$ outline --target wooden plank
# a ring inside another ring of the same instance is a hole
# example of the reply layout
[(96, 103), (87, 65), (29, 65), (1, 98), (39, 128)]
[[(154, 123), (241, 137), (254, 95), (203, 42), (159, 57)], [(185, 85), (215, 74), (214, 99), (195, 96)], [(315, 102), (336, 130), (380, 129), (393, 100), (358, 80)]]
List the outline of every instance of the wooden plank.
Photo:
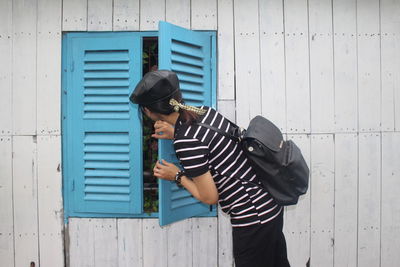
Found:
[[(217, 266), (222, 267), (232, 267), (234, 263), (233, 257), (232, 238), (232, 229), (230, 221), (230, 217), (222, 211), (218, 205), (218, 261)], [(235, 100), (218, 100), (218, 111), (224, 116), (235, 123), (235, 117), (236, 111), (235, 104)]]
[(226, 214), (221, 210), (220, 206), (218, 206), (218, 265), (216, 266), (223, 267), (230, 267), (234, 266), (234, 262), (232, 242), (232, 227), (230, 221), (230, 216)]
[(191, 25), (191, 5), (190, 1), (184, 0), (166, 0), (166, 21), (171, 23), (185, 28), (190, 29)]
[[(143, 266), (148, 267), (156, 267), (166, 265), (168, 261), (168, 237), (167, 232), (170, 226), (160, 227), (158, 219), (143, 219)], [(155, 257), (155, 252), (157, 253)]]
[(94, 244), (93, 242), (95, 258), (94, 262), (96, 267), (118, 267), (118, 247), (117, 228), (117, 224), (116, 219), (112, 218), (113, 219), (93, 219), (91, 223), (94, 223), (94, 232), (93, 230), (94, 238)]
[(259, 59), (260, 55), (259, 38), (258, 7), (258, 1), (254, 0), (249, 1), (235, 1), (234, 4), (235, 41), (235, 59), (236, 81), (236, 87), (237, 121), (239, 125), (247, 126), (249, 121), (255, 116), (261, 114), (261, 99), (260, 76)]
[(37, 166), (36, 137), (28, 136), (14, 136), (12, 145), (13, 149), (13, 200), (14, 215), (15, 259), (15, 266), (28, 266), (32, 262), (39, 266), (38, 227), (38, 213)]
[(13, 134), (18, 135), (32, 135), (36, 134), (36, 110), (37, 106), (36, 99), (36, 41), (37, 1), (31, 1), (15, 0), (13, 3), (12, 17), (13, 16), (13, 42), (12, 87), (12, 98), (13, 130)]
[(38, 0), (37, 43), (37, 131), (39, 135), (59, 135), (61, 127), (60, 116), (61, 104), (60, 100), (61, 96), (61, 73), (60, 69), (61, 63), (61, 16), (62, 4), (61, 0), (54, 1), (52, 0)]
[(285, 55), (286, 77), (286, 93), (287, 97), (286, 101), (287, 111), (287, 133), (310, 133), (310, 112), (309, 67), (308, 23), (308, 13), (307, 0), (289, 0), (285, 2), (284, 10), (285, 32)]
[(140, 3), (140, 30), (143, 31), (148, 31), (153, 30), (158, 31), (158, 24), (160, 20), (165, 20), (165, 0), (141, 0)]
[(357, 2), (357, 21), (358, 43), (358, 77), (359, 85), (358, 89), (359, 95), (359, 131), (361, 132), (380, 131), (381, 114), (381, 97), (380, 54), (380, 35), (379, 22), (379, 0), (366, 0), (364, 1)]
[(358, 135), (353, 134), (336, 134), (335, 137), (335, 219), (334, 224), (335, 228), (334, 235), (334, 260), (335, 266), (357, 266), (357, 222), (358, 178)]
[(2, 59), (2, 63), (0, 65), (0, 88), (2, 88), (2, 96), (0, 99), (0, 135), (11, 135), (12, 129), (12, 74), (11, 76), (12, 57), (12, 0), (5, 1), (1, 1), (0, 4), (0, 58)]
[(63, 216), (62, 181), (61, 168), (61, 136), (39, 136), (37, 146), (38, 170), (38, 207), (39, 229), (40, 266), (64, 266), (64, 244), (63, 229), (64, 231)]
[(142, 225), (143, 219), (118, 219), (117, 224), (118, 222), (118, 267), (128, 267), (135, 266), (139, 267), (143, 266), (143, 238)]
[[(396, 49), (394, 55), (392, 56), (396, 58), (396, 66), (394, 74), (395, 86), (394, 94), (395, 108), (394, 113), (395, 111), (395, 131), (399, 132), (400, 130), (400, 88), (399, 90), (400, 84), (400, 49)], [(395, 42), (396, 44), (400, 44), (400, 27), (399, 25), (395, 34)]]
[(217, 109), (219, 113), (220, 113), (228, 119), (232, 121), (233, 122), (235, 122), (235, 113), (236, 115), (235, 108), (235, 101), (233, 100), (219, 100)]
[[(310, 216), (311, 212), (310, 207), (310, 187), (307, 193), (299, 198), (298, 204), (294, 206), (288, 206), (285, 211), (284, 232), (286, 238), (288, 255), (289, 262), (294, 266), (306, 266), (306, 264), (309, 260), (310, 256)], [(294, 141), (301, 150), (303, 156), (310, 167), (310, 135), (300, 134), (298, 135), (289, 135), (288, 138)]]
[(357, 51), (356, 7), (356, 0), (335, 0), (333, 3), (333, 18), (334, 40), (334, 73), (335, 95), (334, 99), (335, 105), (335, 132), (358, 132), (358, 111), (357, 88)]
[(334, 207), (334, 144), (333, 135), (312, 135), (311, 140), (311, 226), (311, 266), (333, 266), (333, 255)]
[(70, 243), (69, 248), (70, 262), (70, 266), (118, 266), (118, 251), (117, 228), (117, 224), (116, 219), (105, 219), (71, 218), (69, 221), (69, 225), (68, 230)]
[(113, 28), (112, 24), (113, 20), (112, 18), (113, 14), (113, 0), (88, 0), (88, 22), (87, 28), (88, 26), (88, 31), (111, 31)]
[(217, 0), (191, 0), (191, 28), (194, 30), (217, 30)]
[(235, 60), (234, 53), (234, 23), (233, 4), (233, 0), (218, 0), (218, 43), (217, 47), (218, 51), (218, 62), (217, 66), (218, 70), (218, 90), (217, 94), (219, 99), (235, 99), (235, 83), (234, 79), (235, 75), (234, 64)]
[(285, 76), (285, 54), (283, 15), (283, 9), (282, 0), (274, 0), (272, 1), (260, 1), (260, 5), (259, 9), (260, 15), (260, 57), (261, 79), (262, 114), (273, 122), (284, 132), (286, 132), (286, 99)]
[(215, 217), (210, 217), (206, 218), (192, 218), (193, 230), (193, 249), (192, 247), (193, 255), (193, 267), (214, 266), (218, 266), (218, 219)]
[(333, 49), (332, 26), (332, 0), (309, 0), (309, 24), (310, 46), (310, 84), (311, 106), (311, 133), (331, 133), (334, 129), (334, 104), (333, 63)]
[(396, 266), (400, 261), (400, 199), (398, 196), (398, 190), (400, 187), (400, 153), (398, 148), (400, 147), (400, 133), (383, 133), (382, 136), (382, 203), (381, 228), (381, 267)]
[(86, 218), (70, 218), (67, 230), (69, 238), (69, 250), (67, 255), (69, 255), (69, 266), (73, 266), (86, 267), (95, 266), (94, 236), (94, 229), (92, 221), (94, 219)]
[(381, 106), (382, 114), (382, 131), (394, 131), (395, 125), (395, 95), (400, 89), (400, 43), (398, 43), (400, 30), (400, 22), (398, 18), (400, 13), (400, 5), (399, 1), (383, 0), (380, 2), (381, 50), (381, 58), (382, 100)]
[(139, 30), (139, 0), (114, 0), (113, 5), (113, 31), (135, 31)]
[(13, 219), (13, 191), (12, 168), (12, 145), (11, 136), (0, 136), (0, 259), (2, 259), (2, 265), (7, 266), (14, 267), (14, 242)]
[(168, 232), (168, 265), (170, 266), (183, 267), (192, 266), (193, 258), (193, 250), (192, 219), (186, 219), (169, 225)]
[(63, 0), (62, 17), (62, 31), (87, 31), (87, 0)]
[(380, 262), (380, 224), (381, 222), (380, 218), (381, 210), (380, 206), (381, 192), (381, 165), (380, 134), (372, 133), (359, 134), (359, 178), (358, 211), (358, 266), (379, 266)]

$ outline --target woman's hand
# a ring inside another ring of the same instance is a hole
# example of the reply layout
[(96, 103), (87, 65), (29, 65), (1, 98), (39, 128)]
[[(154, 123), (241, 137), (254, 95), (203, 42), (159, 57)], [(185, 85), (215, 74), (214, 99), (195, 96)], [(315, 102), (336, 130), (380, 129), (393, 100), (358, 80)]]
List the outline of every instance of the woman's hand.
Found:
[(151, 136), (157, 139), (174, 139), (174, 127), (170, 124), (164, 121), (159, 120), (154, 123), (155, 133)]
[(171, 181), (175, 180), (176, 173), (177, 174), (180, 170), (177, 166), (164, 160), (162, 160), (162, 165), (158, 160), (153, 170), (155, 176), (158, 178), (166, 180), (171, 180)]

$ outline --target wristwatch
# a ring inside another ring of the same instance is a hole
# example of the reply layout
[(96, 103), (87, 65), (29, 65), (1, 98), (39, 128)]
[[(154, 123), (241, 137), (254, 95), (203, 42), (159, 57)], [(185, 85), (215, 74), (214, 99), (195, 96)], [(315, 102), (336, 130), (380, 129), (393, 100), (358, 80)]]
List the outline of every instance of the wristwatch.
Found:
[(175, 176), (175, 181), (178, 187), (182, 188), (183, 187), (181, 183), (181, 179), (183, 175), (184, 176), (185, 175), (184, 170), (181, 170), (177, 172)]

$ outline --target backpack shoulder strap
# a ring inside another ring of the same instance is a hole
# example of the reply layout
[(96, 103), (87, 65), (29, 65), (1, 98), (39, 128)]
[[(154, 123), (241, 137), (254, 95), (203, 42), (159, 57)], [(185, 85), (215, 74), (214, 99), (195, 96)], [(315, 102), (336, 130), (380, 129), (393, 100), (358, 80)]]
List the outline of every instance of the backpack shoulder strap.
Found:
[[(243, 129), (242, 129), (235, 124), (228, 120), (231, 124), (233, 126), (233, 130), (230, 130), (229, 133), (226, 132), (216, 127), (203, 123), (197, 123), (197, 125), (199, 125), (219, 133), (224, 136), (229, 138), (236, 142), (240, 142), (242, 138), (243, 134), (245, 130)], [(262, 185), (249, 181), (243, 181), (258, 187), (263, 189)], [(242, 182), (243, 180), (239, 178), (235, 177), (230, 177), (234, 179)]]
[(231, 122), (230, 122), (233, 127), (233, 130), (231, 130), (228, 132), (226, 132), (216, 127), (203, 123), (197, 123), (197, 125), (202, 126), (209, 129), (219, 133), (224, 136), (231, 139), (236, 142), (240, 141), (241, 137), (241, 132), (238, 126), (237, 126)]

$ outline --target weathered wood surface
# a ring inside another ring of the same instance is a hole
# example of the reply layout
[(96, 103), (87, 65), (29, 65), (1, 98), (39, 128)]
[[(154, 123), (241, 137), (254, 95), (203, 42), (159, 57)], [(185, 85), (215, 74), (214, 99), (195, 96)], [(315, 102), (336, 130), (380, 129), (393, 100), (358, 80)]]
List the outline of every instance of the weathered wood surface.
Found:
[[(399, 262), (400, 214), (397, 192), (400, 188), (399, 180), (400, 78), (400, 3), (396, 0), (333, 1), (279, 0), (251, 1), (215, 0), (202, 1), (164, 0), (90, 0), (39, 1), (5, 0), (0, 2), (0, 86), (1, 90), (0, 107), (0, 259), (4, 266), (27, 266), (32, 262), (45, 266), (64, 266), (61, 182), (61, 134), (60, 119), (61, 41), (62, 31), (157, 31), (159, 19), (197, 30), (217, 30), (218, 58), (218, 110), (244, 127), (254, 115), (263, 114), (272, 120), (300, 146), (312, 170), (309, 193), (301, 198), (297, 206), (285, 208), (285, 227), (291, 266), (304, 266), (309, 258), (312, 266), (392, 266)], [(66, 245), (68, 266), (168, 266), (233, 266), (229, 217), (219, 212), (219, 218), (194, 218), (160, 229), (157, 219), (71, 219), (67, 227), (69, 241)], [(182, 253), (178, 245), (190, 249)]]

